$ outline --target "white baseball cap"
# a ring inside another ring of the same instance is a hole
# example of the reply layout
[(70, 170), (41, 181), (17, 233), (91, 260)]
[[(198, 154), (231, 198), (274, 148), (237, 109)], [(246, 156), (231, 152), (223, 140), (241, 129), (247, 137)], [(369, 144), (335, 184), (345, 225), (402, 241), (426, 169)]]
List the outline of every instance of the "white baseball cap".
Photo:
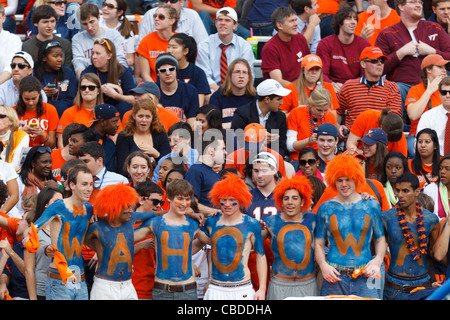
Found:
[(257, 92), (258, 96), (270, 96), (268, 95), (286, 96), (292, 91), (288, 89), (286, 89), (277, 81), (273, 79), (266, 79), (257, 86)]
[(236, 12), (233, 8), (229, 7), (224, 7), (222, 8), (216, 12), (216, 19), (220, 16), (225, 15), (223, 16), (228, 16), (234, 20), (236, 22), (238, 22), (238, 17)]
[(31, 55), (28, 53), (24, 51), (19, 51), (14, 54), (12, 59), (16, 58), (14, 57), (19, 57), (23, 59), (29, 64), (31, 68), (34, 68), (34, 61)]

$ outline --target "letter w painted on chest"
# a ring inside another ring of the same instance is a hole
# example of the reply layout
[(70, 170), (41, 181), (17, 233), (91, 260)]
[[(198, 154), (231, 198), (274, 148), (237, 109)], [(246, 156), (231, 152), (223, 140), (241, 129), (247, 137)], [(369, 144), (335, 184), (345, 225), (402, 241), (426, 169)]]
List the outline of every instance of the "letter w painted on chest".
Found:
[[(62, 237), (62, 241), (64, 252), (64, 256), (69, 260), (73, 258), (74, 252), (78, 258), (81, 256), (82, 247), (79, 243), (78, 238), (74, 237), (70, 240), (70, 227), (71, 227), (69, 222), (65, 222), (63, 226)], [(84, 239), (84, 234), (83, 237)]]
[(177, 246), (181, 248), (179, 249), (169, 248), (169, 232), (163, 231), (161, 234), (161, 246), (162, 264), (163, 272), (169, 268), (169, 264), (168, 260), (169, 256), (181, 256), (183, 261), (182, 266), (183, 273), (187, 273), (188, 264), (189, 260), (189, 252), (190, 238), (189, 233), (183, 232), (183, 241), (182, 246)]
[(330, 226), (331, 232), (335, 240), (337, 247), (341, 255), (346, 255), (348, 248), (351, 247), (354, 252), (355, 256), (360, 256), (364, 243), (367, 233), (369, 229), (371, 217), (368, 215), (364, 215), (364, 221), (363, 228), (357, 242), (352, 232), (347, 234), (344, 241), (340, 232), (336, 215), (332, 215), (330, 218)]

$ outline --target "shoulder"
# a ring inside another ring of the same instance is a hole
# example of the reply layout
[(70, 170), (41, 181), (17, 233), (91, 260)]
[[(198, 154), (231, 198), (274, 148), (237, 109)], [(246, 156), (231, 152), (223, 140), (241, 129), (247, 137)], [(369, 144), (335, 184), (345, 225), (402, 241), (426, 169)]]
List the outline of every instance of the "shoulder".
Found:
[(439, 224), (439, 217), (435, 214), (424, 208), (423, 211), (424, 219), (425, 219), (430, 222), (430, 223), (434, 225), (435, 224)]
[(386, 219), (390, 219), (394, 217), (396, 218), (397, 217), (397, 213), (395, 207), (392, 208), (386, 211), (382, 211), (382, 217)]

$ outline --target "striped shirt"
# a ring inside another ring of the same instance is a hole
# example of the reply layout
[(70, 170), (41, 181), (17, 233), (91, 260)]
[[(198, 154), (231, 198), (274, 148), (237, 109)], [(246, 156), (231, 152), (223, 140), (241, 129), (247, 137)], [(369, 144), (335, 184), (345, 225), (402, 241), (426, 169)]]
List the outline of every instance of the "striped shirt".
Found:
[(392, 111), (402, 117), (401, 104), (401, 97), (396, 83), (381, 78), (376, 84), (370, 86), (364, 76), (360, 78), (348, 80), (343, 86), (339, 94), (339, 108), (336, 110), (338, 115), (343, 116), (347, 112), (345, 121), (345, 125), (350, 129), (358, 115), (367, 110), (378, 110), (380, 111), (387, 107), (390, 107)]

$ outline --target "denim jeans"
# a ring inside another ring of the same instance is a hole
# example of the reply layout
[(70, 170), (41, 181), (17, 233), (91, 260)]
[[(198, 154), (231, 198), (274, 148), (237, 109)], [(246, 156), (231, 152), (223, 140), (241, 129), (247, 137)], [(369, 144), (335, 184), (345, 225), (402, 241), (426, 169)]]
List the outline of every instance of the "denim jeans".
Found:
[(368, 298), (372, 298), (379, 299), (379, 285), (380, 279), (368, 278), (363, 275), (360, 276), (355, 279), (348, 275), (344, 275), (342, 274), (338, 277), (342, 280), (333, 283), (325, 280), (323, 281), (320, 294), (321, 296), (334, 295), (355, 295), (361, 297)]
[(64, 284), (62, 280), (58, 279), (51, 278), (47, 278), (46, 285), (46, 300), (89, 300), (87, 286), (85, 281), (78, 283), (73, 283), (67, 282), (67, 285)]
[(152, 300), (197, 300), (197, 291), (196, 287), (195, 289), (187, 290), (183, 292), (168, 292), (167, 290), (161, 289), (153, 288), (152, 296)]
[[(387, 285), (386, 285), (384, 289), (384, 293), (383, 298), (385, 300), (410, 300), (411, 298), (411, 293), (405, 293), (400, 291), (402, 290), (392, 288)], [(406, 285), (413, 286), (420, 285), (425, 282), (429, 279), (429, 276), (413, 281), (407, 280), (403, 280), (394, 278), (388, 274), (386, 274), (386, 279), (392, 282), (402, 285)]]

